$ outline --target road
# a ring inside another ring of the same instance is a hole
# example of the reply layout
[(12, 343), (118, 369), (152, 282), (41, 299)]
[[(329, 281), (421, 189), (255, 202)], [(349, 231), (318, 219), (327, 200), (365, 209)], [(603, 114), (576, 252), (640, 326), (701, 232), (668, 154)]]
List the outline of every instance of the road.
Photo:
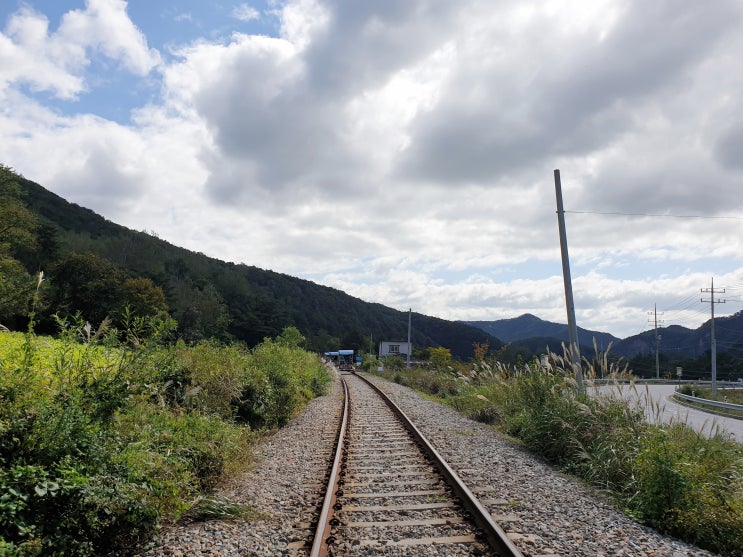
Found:
[(724, 417), (690, 408), (673, 401), (671, 397), (676, 387), (675, 385), (654, 385), (638, 385), (588, 386), (589, 392), (611, 393), (629, 400), (636, 400), (645, 410), (647, 419), (652, 423), (664, 423), (685, 422), (698, 431), (711, 435), (716, 428), (743, 444), (743, 420)]

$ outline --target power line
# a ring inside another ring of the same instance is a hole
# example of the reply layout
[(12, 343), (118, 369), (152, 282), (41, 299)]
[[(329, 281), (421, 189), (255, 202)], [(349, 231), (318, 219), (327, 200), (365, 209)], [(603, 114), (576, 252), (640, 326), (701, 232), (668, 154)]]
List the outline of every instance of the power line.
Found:
[(738, 333), (742, 335), (743, 335), (743, 329), (733, 328), (722, 326), (718, 324), (716, 325), (717, 329), (726, 331), (734, 333)]
[(585, 211), (575, 211), (565, 210), (564, 213), (579, 214), (609, 215), (612, 216), (627, 216), (650, 217), (672, 218), (689, 219), (712, 219), (735, 220), (743, 220), (743, 217), (727, 216), (715, 216), (693, 215), (681, 215), (663, 214), (641, 213), (609, 212)]
[(709, 313), (698, 309), (690, 309), (685, 311), (666, 312), (666, 321), (671, 323), (679, 321), (692, 323), (697, 321), (704, 322), (709, 319)]
[(646, 330), (647, 326), (647, 321), (644, 321), (637, 331), (634, 336), (638, 335), (642, 333)]
[(732, 341), (728, 342), (718, 341), (718, 346), (723, 346), (729, 348), (737, 348), (739, 349), (743, 347), (743, 345), (738, 341)]
[(693, 319), (697, 319), (704, 321), (707, 314), (698, 307), (699, 301), (699, 297), (687, 297), (664, 309), (664, 312), (666, 316), (666, 321), (674, 322), (681, 321), (688, 322)]
[[(697, 302), (696, 300), (697, 296), (689, 296), (668, 307), (666, 307), (664, 311), (674, 311), (679, 312), (687, 310), (692, 307), (696, 307)], [(693, 311), (698, 311), (697, 309)]]

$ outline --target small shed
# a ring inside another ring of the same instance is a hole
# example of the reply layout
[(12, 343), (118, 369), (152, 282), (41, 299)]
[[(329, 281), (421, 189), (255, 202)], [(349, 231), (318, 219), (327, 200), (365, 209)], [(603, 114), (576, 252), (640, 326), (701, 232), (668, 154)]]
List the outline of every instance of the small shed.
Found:
[(412, 343), (408, 343), (407, 341), (381, 341), (379, 345), (379, 357), (390, 356), (395, 356), (406, 357), (410, 354), (412, 354)]

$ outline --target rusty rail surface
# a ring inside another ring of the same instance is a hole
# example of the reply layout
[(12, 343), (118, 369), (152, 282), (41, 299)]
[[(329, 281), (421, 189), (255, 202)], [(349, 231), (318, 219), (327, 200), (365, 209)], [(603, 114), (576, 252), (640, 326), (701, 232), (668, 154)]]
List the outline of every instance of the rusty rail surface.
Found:
[(521, 553), (500, 527), (493, 521), (492, 517), (475, 496), (422, 433), (407, 416), (380, 388), (364, 377), (355, 374), (374, 389), (398, 417), (405, 427), (413, 436), (420, 445), (422, 449), (432, 460), (449, 485), (459, 498), (461, 503), (472, 515), (475, 522), (484, 532), (491, 548), (505, 556), (522, 557)]
[(316, 529), (310, 553), (310, 557), (325, 557), (328, 552), (327, 540), (330, 535), (332, 512), (336, 499), (340, 474), (344, 440), (348, 424), (349, 406), (349, 393), (346, 381), (341, 377), (344, 395), (344, 402), (336, 444), (336, 448), (328, 482), (328, 488), (324, 498), (320, 516)]
[[(473, 521), (482, 532), (489, 547), (502, 557), (523, 557), (521, 553), (505, 533), (493, 520), (490, 514), (438, 452), (398, 406), (378, 387), (362, 376), (354, 373), (377, 393), (391, 410), (427, 456), (456, 496), (463, 508), (471, 514)], [(338, 490), (342, 464), (344, 440), (348, 426), (348, 417), (350, 405), (348, 387), (345, 380), (341, 377), (343, 383), (345, 402), (334, 459), (328, 483), (328, 489), (324, 498), (320, 519), (317, 525), (310, 555), (314, 557), (325, 557), (329, 551), (328, 539), (331, 534), (331, 523)]]

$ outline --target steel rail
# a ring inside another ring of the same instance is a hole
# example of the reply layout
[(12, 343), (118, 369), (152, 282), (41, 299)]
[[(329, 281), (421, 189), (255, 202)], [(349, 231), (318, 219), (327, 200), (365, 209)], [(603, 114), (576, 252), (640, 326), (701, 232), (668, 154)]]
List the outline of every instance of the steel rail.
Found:
[(328, 489), (325, 495), (319, 520), (316, 529), (310, 553), (310, 557), (325, 557), (328, 553), (328, 545), (327, 541), (330, 534), (331, 527), (330, 522), (336, 500), (336, 494), (339, 483), (344, 441), (348, 424), (349, 408), (349, 391), (346, 381), (341, 377), (344, 395), (344, 402), (334, 458), (328, 482)]
[(523, 557), (523, 555), (508, 537), (506, 533), (495, 523), (492, 517), (475, 496), (427, 439), (400, 408), (376, 385), (364, 377), (354, 372), (355, 375), (372, 387), (382, 398), (409, 431), (431, 459), (436, 467), (456, 494), (462, 504), (472, 515), (477, 526), (482, 529), (491, 548), (504, 557)]

